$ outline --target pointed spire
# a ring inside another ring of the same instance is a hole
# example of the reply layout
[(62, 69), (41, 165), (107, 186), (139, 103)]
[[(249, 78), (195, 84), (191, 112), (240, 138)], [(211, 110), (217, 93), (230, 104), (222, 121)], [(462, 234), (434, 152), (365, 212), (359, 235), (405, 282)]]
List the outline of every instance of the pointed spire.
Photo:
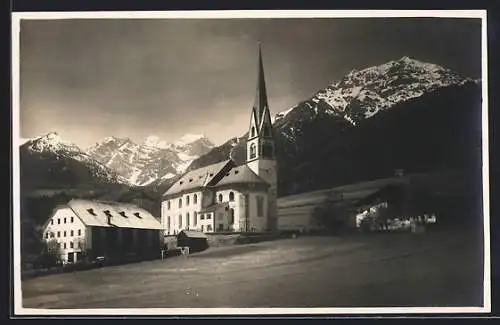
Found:
[(255, 99), (253, 107), (256, 113), (257, 117), (257, 122), (259, 125), (263, 116), (264, 108), (268, 106), (267, 97), (263, 65), (262, 59), (261, 48), (261, 41), (258, 44), (258, 68), (257, 85)]

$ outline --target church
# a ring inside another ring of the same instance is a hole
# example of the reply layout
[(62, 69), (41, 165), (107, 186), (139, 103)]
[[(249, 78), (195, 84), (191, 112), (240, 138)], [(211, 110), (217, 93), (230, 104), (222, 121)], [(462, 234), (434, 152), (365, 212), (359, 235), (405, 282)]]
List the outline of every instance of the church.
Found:
[(195, 230), (208, 233), (213, 232), (259, 232), (276, 230), (277, 220), (277, 188), (278, 180), (274, 133), (268, 104), (261, 49), (259, 44), (257, 86), (254, 105), (251, 109), (247, 143), (247, 153), (246, 162), (241, 165), (237, 165), (230, 159), (187, 172), (164, 193), (161, 206), (161, 220), (165, 235), (175, 235), (184, 230)]

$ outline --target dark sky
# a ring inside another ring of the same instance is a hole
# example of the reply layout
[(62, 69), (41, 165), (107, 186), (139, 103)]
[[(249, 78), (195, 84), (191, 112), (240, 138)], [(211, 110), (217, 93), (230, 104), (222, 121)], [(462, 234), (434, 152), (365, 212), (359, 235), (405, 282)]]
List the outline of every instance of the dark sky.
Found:
[(397, 59), (405, 55), (421, 61), (436, 63), (470, 77), (481, 77), (481, 23), (479, 19), (452, 18), (361, 18), (283, 19), (184, 19), (126, 20), (120, 19), (26, 20), (21, 22), (20, 47), (20, 138), (27, 138), (53, 131), (85, 148), (107, 136), (128, 137), (137, 142), (152, 134), (168, 141), (174, 141), (185, 133), (204, 134), (217, 144), (246, 131), (255, 90), (258, 40), (262, 42), (263, 57), (270, 106), (273, 114), (289, 108), (340, 78), (354, 68), (359, 69)]

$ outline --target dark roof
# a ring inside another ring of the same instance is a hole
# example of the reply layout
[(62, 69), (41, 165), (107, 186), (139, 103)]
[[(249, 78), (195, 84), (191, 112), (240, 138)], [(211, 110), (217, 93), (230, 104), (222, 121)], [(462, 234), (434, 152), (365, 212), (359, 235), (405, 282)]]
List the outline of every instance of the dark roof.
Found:
[(197, 188), (234, 184), (260, 184), (266, 186), (270, 186), (267, 182), (252, 171), (246, 164), (235, 166), (233, 160), (227, 160), (222, 162), (197, 169), (187, 173), (167, 190), (168, 191), (163, 196), (172, 195)]
[(265, 107), (268, 107), (266, 86), (265, 81), (264, 73), (260, 43), (259, 42), (258, 55), (258, 66), (257, 85), (254, 104), (253, 109), (255, 113), (257, 121), (257, 126), (260, 125), (263, 114)]
[(198, 213), (212, 212), (217, 210), (217, 209), (221, 207), (225, 207), (229, 205), (228, 202), (222, 202), (224, 203), (219, 203), (213, 204), (205, 208), (200, 210)]
[(182, 234), (187, 237), (194, 238), (202, 238), (207, 239), (207, 235), (206, 234), (202, 232), (195, 231), (181, 230), (183, 231), (179, 232), (178, 236)]

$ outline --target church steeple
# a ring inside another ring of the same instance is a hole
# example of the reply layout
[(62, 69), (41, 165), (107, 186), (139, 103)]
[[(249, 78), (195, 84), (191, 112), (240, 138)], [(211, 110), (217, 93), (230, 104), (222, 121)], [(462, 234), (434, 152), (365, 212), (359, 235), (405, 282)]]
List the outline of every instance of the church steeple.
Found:
[(253, 107), (255, 114), (256, 114), (257, 124), (260, 125), (266, 108), (268, 108), (267, 94), (266, 87), (264, 72), (261, 47), (261, 43), (259, 41), (258, 48), (258, 63), (257, 80), (257, 84), (254, 104)]

